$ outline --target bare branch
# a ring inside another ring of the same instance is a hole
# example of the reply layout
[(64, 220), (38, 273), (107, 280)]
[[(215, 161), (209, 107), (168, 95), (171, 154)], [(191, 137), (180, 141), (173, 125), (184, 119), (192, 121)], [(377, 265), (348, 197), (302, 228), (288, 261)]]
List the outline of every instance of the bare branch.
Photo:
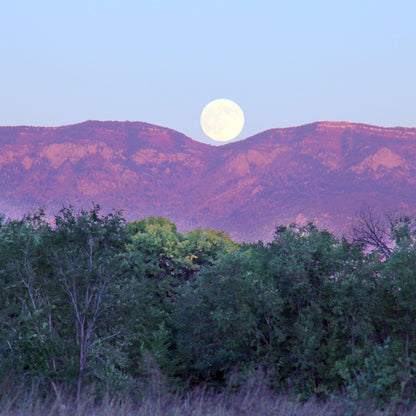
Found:
[(391, 230), (391, 218), (387, 217), (384, 223), (376, 216), (371, 208), (367, 207), (365, 210), (361, 211), (359, 220), (357, 225), (353, 227), (353, 241), (364, 244), (367, 247), (371, 249), (379, 250), (383, 257), (388, 258), (392, 252), (392, 247), (391, 249), (392, 241), (390, 232)]

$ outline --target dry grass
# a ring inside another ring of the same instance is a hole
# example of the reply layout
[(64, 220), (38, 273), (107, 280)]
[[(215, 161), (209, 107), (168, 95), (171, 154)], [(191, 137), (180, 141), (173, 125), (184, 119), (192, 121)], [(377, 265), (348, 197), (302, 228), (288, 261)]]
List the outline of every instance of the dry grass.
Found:
[(228, 396), (224, 393), (217, 394), (209, 393), (200, 388), (191, 392), (184, 397), (175, 396), (168, 393), (155, 397), (147, 396), (139, 404), (134, 404), (128, 401), (120, 402), (106, 398), (98, 405), (86, 398), (77, 406), (75, 402), (66, 401), (63, 403), (58, 400), (48, 404), (42, 402), (28, 395), (22, 400), (16, 401), (13, 406), (5, 406), (0, 416), (108, 416), (209, 416), (249, 416), (253, 415), (264, 416), (268, 415), (300, 416), (337, 415), (334, 403), (321, 406), (311, 401), (303, 404), (289, 400), (283, 396), (279, 397), (252, 395), (248, 393)]
[(39, 400), (33, 392), (9, 398), (2, 403), (3, 408), (0, 412), (0, 416), (123, 416), (272, 416), (337, 416), (349, 414), (354, 415), (363, 415), (382, 416), (403, 414), (404, 415), (416, 415), (416, 408), (405, 413), (395, 413), (387, 411), (366, 412), (357, 410), (348, 412), (337, 400), (331, 400), (324, 404), (320, 404), (313, 400), (304, 403), (291, 399), (286, 396), (280, 396), (260, 390), (240, 392), (230, 394), (226, 392), (218, 393), (209, 392), (203, 389), (196, 389), (183, 396), (175, 395), (167, 392), (158, 394), (148, 394), (140, 402), (135, 404), (128, 400), (122, 402), (106, 397), (98, 404), (91, 398), (85, 397), (77, 407), (76, 401), (56, 399), (48, 403)]
[(197, 388), (184, 394), (170, 392), (164, 379), (160, 372), (154, 371), (151, 378), (143, 386), (141, 390), (143, 395), (141, 400), (134, 402), (128, 399), (122, 400), (111, 398), (107, 395), (97, 404), (94, 394), (85, 395), (79, 404), (54, 385), (55, 396), (49, 400), (39, 399), (39, 392), (35, 389), (27, 390), (21, 389), (0, 398), (0, 416), (273, 416), (329, 416), (364, 415), (369, 416), (416, 415), (416, 407), (403, 413), (388, 410), (371, 412), (361, 405), (355, 405), (348, 407), (340, 400), (333, 399), (322, 404), (312, 399), (307, 402), (301, 402), (286, 395), (280, 395), (272, 391), (267, 386), (265, 374), (255, 374), (242, 384), (221, 392), (216, 392), (203, 388)]

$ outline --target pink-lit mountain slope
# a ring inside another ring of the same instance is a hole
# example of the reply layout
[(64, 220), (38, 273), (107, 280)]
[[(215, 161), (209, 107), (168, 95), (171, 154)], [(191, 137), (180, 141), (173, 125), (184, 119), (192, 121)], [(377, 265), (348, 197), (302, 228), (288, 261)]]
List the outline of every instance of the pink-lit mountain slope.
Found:
[(298, 127), (268, 130), (244, 140), (216, 147), (197, 142), (173, 130), (141, 122), (107, 122), (90, 121), (75, 125), (52, 128), (30, 127), (0, 127), (0, 212), (12, 217), (20, 217), (29, 210), (44, 206), (51, 215), (65, 204), (89, 208), (93, 200), (105, 209), (124, 209), (127, 220), (139, 219), (149, 215), (169, 217), (181, 230), (192, 229), (199, 226), (225, 230), (239, 240), (271, 239), (276, 225), (314, 220), (317, 225), (334, 231), (347, 233), (360, 210), (369, 206), (383, 213), (416, 212), (416, 129), (402, 128), (388, 128), (340, 122), (319, 122)]

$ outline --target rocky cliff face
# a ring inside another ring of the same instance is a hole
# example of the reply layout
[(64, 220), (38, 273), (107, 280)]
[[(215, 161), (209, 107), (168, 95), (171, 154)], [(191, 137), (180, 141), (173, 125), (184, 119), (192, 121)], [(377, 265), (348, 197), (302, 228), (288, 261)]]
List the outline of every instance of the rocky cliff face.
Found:
[(0, 211), (11, 217), (20, 217), (29, 210), (44, 206), (51, 215), (65, 204), (89, 208), (93, 200), (105, 209), (124, 209), (126, 218), (130, 220), (152, 215), (169, 217), (183, 230), (199, 226), (227, 230), (234, 238), (246, 240), (271, 239), (276, 225), (294, 221), (300, 223), (313, 219), (318, 226), (346, 233), (361, 209), (370, 206), (385, 213), (412, 212), (416, 209), (416, 129), (380, 127), (340, 122), (320, 122), (293, 128), (269, 130), (244, 140), (216, 147), (197, 142), (173, 130), (141, 122), (107, 122), (90, 121), (80, 124), (55, 128), (25, 127), (0, 127)]

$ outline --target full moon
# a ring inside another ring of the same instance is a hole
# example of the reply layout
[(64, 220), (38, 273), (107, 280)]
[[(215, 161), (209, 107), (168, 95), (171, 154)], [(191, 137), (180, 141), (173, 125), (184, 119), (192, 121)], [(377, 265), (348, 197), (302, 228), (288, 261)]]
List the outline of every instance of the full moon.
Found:
[(214, 140), (224, 142), (231, 140), (238, 136), (242, 130), (244, 125), (244, 113), (238, 105), (229, 99), (216, 99), (205, 106), (201, 115), (201, 125), (202, 129), (207, 136)]

